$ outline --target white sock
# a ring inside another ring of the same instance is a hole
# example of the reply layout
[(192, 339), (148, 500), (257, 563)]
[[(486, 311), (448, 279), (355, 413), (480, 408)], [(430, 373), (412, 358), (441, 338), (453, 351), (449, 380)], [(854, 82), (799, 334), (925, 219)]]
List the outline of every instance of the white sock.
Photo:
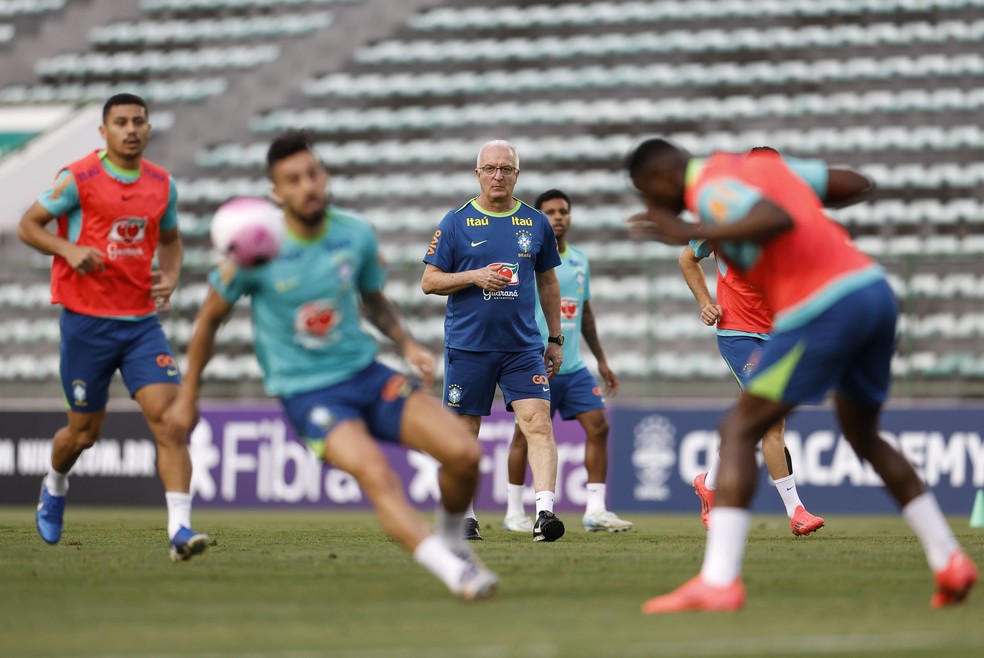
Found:
[(50, 465), (45, 480), (45, 486), (49, 494), (53, 496), (66, 496), (69, 487), (68, 480), (68, 474), (58, 472)]
[(794, 477), (791, 473), (789, 476), (772, 481), (778, 492), (785, 506), (788, 518), (792, 518), (797, 507), (802, 505), (796, 487)]
[(469, 504), (464, 513), (463, 512), (463, 517), (470, 518), (477, 520), (476, 514), (474, 510), (473, 503), (469, 503)]
[(174, 536), (181, 527), (191, 528), (191, 521), (190, 521), (192, 502), (192, 496), (190, 493), (178, 492), (165, 492), (165, 496), (168, 513), (168, 524), (167, 529), (169, 538), (173, 538)]
[(506, 517), (510, 516), (525, 515), (523, 497), (525, 486), (521, 484), (517, 485), (511, 483), (507, 483), (507, 506)]
[(413, 552), (413, 559), (433, 574), (447, 586), (453, 592), (457, 594), (461, 575), (467, 564), (462, 559), (455, 555), (449, 547), (436, 535), (431, 534), (422, 541)]
[(555, 495), (553, 491), (548, 491), (544, 491), (536, 492), (536, 512), (538, 516), (541, 511), (553, 512), (554, 500)]
[[(451, 513), (444, 509), (442, 505), (437, 507), (436, 517), (437, 535), (443, 540), (445, 544), (453, 549), (461, 548), (465, 541), (464, 536), (464, 523), (465, 513)], [(474, 512), (472, 511), (472, 518), (474, 518)]]
[(605, 496), (606, 497), (606, 483), (586, 483), (586, 504), (585, 515), (590, 515), (604, 513), (606, 510)]
[(718, 474), (718, 470), (720, 465), (720, 457), (718, 452), (716, 452), (712, 455), (705, 480), (705, 485), (708, 489), (712, 490), (716, 489), (716, 482)]
[(710, 512), (704, 560), (700, 575), (707, 584), (718, 587), (724, 587), (732, 584), (740, 576), (744, 550), (750, 524), (750, 513), (747, 509), (730, 507), (713, 507)]
[(930, 567), (934, 572), (945, 568), (950, 557), (959, 545), (945, 519), (932, 492), (926, 492), (916, 497), (903, 507), (901, 511), (902, 515), (921, 541)]

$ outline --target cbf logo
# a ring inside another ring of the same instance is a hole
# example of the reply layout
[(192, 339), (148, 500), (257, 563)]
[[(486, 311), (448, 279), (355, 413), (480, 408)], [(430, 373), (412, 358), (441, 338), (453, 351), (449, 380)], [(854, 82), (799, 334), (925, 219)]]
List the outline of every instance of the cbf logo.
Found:
[(517, 233), (517, 241), (519, 249), (524, 253), (528, 253), (532, 249), (533, 243), (533, 239), (532, 234), (524, 230), (522, 230)]
[(85, 381), (76, 379), (72, 383), (72, 393), (75, 406), (87, 406), (87, 385)]
[(758, 367), (761, 357), (762, 350), (760, 349), (751, 353), (742, 369), (742, 374), (749, 377)]
[(632, 457), (632, 463), (636, 473), (637, 482), (634, 488), (634, 495), (637, 500), (645, 500), (666, 501), (670, 496), (668, 483), (673, 465), (676, 461), (675, 438), (675, 426), (663, 415), (651, 415), (643, 418), (634, 429), (634, 443)]
[(463, 394), (463, 390), (461, 386), (456, 384), (453, 384), (448, 387), (447, 396), (449, 406), (458, 406), (461, 400)]
[(577, 270), (575, 275), (575, 279), (577, 286), (578, 294), (582, 294), (584, 291), (584, 287), (586, 279), (585, 273), (581, 270)]
[(308, 413), (308, 424), (316, 428), (320, 432), (319, 436), (325, 436), (334, 423), (334, 417), (332, 413), (327, 407), (318, 405), (312, 408)]

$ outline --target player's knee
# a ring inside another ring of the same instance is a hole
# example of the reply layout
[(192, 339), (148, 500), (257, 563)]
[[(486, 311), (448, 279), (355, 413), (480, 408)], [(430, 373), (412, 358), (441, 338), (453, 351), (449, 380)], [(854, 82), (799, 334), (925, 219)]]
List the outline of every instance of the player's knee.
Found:
[(99, 428), (88, 428), (70, 431), (69, 436), (76, 449), (87, 449), (93, 446), (97, 441), (99, 437)]
[(465, 442), (458, 442), (456, 446), (447, 453), (441, 465), (447, 472), (459, 477), (473, 477), (478, 473), (482, 452), (481, 448), (478, 442), (471, 440)]
[(528, 440), (535, 440), (543, 438), (549, 435), (551, 431), (551, 424), (549, 411), (545, 411), (537, 409), (529, 413), (528, 415), (521, 419), (522, 429)]
[(604, 445), (607, 443), (607, 439), (610, 432), (610, 425), (605, 417), (601, 415), (601, 418), (589, 424), (586, 428), (586, 436), (587, 440), (593, 443)]

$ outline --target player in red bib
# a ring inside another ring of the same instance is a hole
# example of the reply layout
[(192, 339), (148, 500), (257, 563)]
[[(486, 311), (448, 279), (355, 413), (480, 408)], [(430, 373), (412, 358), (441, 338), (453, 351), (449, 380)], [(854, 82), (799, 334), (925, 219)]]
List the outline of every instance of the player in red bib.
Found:
[[(100, 132), (107, 146), (63, 168), (54, 183), (22, 217), (17, 231), (22, 241), (41, 252), (52, 255), (52, 304), (62, 304), (60, 369), (69, 423), (55, 434), (49, 471), (43, 481), (36, 519), (39, 535), (51, 545), (61, 538), (69, 472), (83, 451), (98, 440), (105, 417), (110, 379), (118, 369), (132, 397), (138, 402), (157, 443), (157, 461), (168, 507), (168, 533), (172, 560), (186, 560), (206, 549), (209, 537), (191, 530), (191, 462), (185, 435), (167, 419), (167, 412), (179, 390), (180, 376), (175, 358), (164, 334), (156, 312), (169, 309), (169, 299), (177, 284), (184, 255), (177, 223), (175, 187), (168, 171), (142, 158), (151, 130), (145, 101), (133, 94), (117, 94), (105, 102)], [(57, 220), (57, 236), (44, 228), (53, 220)], [(161, 269), (152, 271), (155, 252)]]
[[(700, 161), (663, 139), (643, 141), (628, 157), (626, 164), (633, 182), (646, 202), (647, 212), (632, 218), (636, 235), (682, 245), (699, 238), (712, 241), (718, 254), (761, 294), (775, 314), (772, 334), (745, 392), (720, 423), (721, 463), (715, 507), (711, 510), (704, 561), (700, 574), (673, 592), (645, 602), (643, 612), (652, 614), (696, 610), (736, 610), (744, 606), (745, 592), (739, 574), (750, 521), (748, 509), (756, 484), (755, 446), (765, 431), (801, 403), (819, 403), (832, 388), (842, 432), (858, 456), (870, 462), (902, 509), (902, 515), (920, 539), (936, 581), (933, 608), (962, 602), (978, 579), (977, 568), (959, 546), (938, 505), (905, 457), (879, 437), (878, 417), (888, 394), (898, 306), (880, 266), (856, 249), (844, 230), (827, 217), (816, 193), (775, 154), (717, 154)], [(701, 222), (693, 225), (678, 218), (686, 206)]]
[[(716, 326), (719, 351), (742, 389), (746, 388), (771, 334), (773, 312), (757, 290), (743, 281), (725, 261), (715, 255), (717, 268), (716, 303), (709, 293), (699, 261), (715, 253), (712, 243), (706, 240), (694, 240), (680, 253), (679, 266), (700, 307), (700, 320), (709, 326)], [(799, 497), (793, 472), (792, 460), (784, 440), (784, 418), (767, 430), (762, 439), (762, 454), (773, 483), (783, 502), (793, 535), (808, 535), (824, 526), (824, 519), (808, 512)], [(872, 185), (868, 179), (849, 169), (831, 168), (822, 160), (786, 157), (783, 161), (797, 175), (804, 180), (824, 203), (839, 204), (855, 198)], [(711, 456), (708, 472), (699, 474), (694, 480), (694, 489), (701, 503), (701, 518), (706, 528), (710, 509), (713, 505), (720, 459), (716, 453)], [(778, 154), (775, 150), (768, 147), (757, 147), (751, 153)]]

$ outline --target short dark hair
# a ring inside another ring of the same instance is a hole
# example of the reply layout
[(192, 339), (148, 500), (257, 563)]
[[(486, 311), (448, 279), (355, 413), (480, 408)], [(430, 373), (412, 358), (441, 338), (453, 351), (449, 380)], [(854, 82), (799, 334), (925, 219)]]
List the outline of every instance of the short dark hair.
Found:
[(123, 105), (137, 105), (144, 108), (146, 114), (149, 116), (149, 110), (145, 101), (140, 97), (134, 94), (128, 93), (120, 93), (112, 96), (104, 103), (102, 115), (104, 124), (112, 107)]
[(769, 154), (778, 155), (780, 154), (778, 150), (772, 147), (768, 146), (757, 146), (750, 149), (749, 154)]
[(541, 210), (543, 204), (548, 201), (556, 199), (562, 199), (568, 204), (568, 210), (570, 210), (572, 204), (569, 197), (562, 191), (558, 189), (551, 189), (544, 192), (537, 197), (535, 201), (534, 206), (537, 210)]
[(654, 159), (666, 157), (671, 155), (678, 156), (682, 153), (679, 148), (667, 140), (660, 138), (652, 138), (644, 141), (629, 153), (624, 164), (630, 176), (634, 177), (647, 165)]
[(273, 166), (278, 162), (302, 151), (308, 151), (314, 154), (314, 147), (307, 132), (298, 130), (290, 130), (276, 137), (270, 145), (268, 149), (266, 159), (268, 176), (271, 174)]

